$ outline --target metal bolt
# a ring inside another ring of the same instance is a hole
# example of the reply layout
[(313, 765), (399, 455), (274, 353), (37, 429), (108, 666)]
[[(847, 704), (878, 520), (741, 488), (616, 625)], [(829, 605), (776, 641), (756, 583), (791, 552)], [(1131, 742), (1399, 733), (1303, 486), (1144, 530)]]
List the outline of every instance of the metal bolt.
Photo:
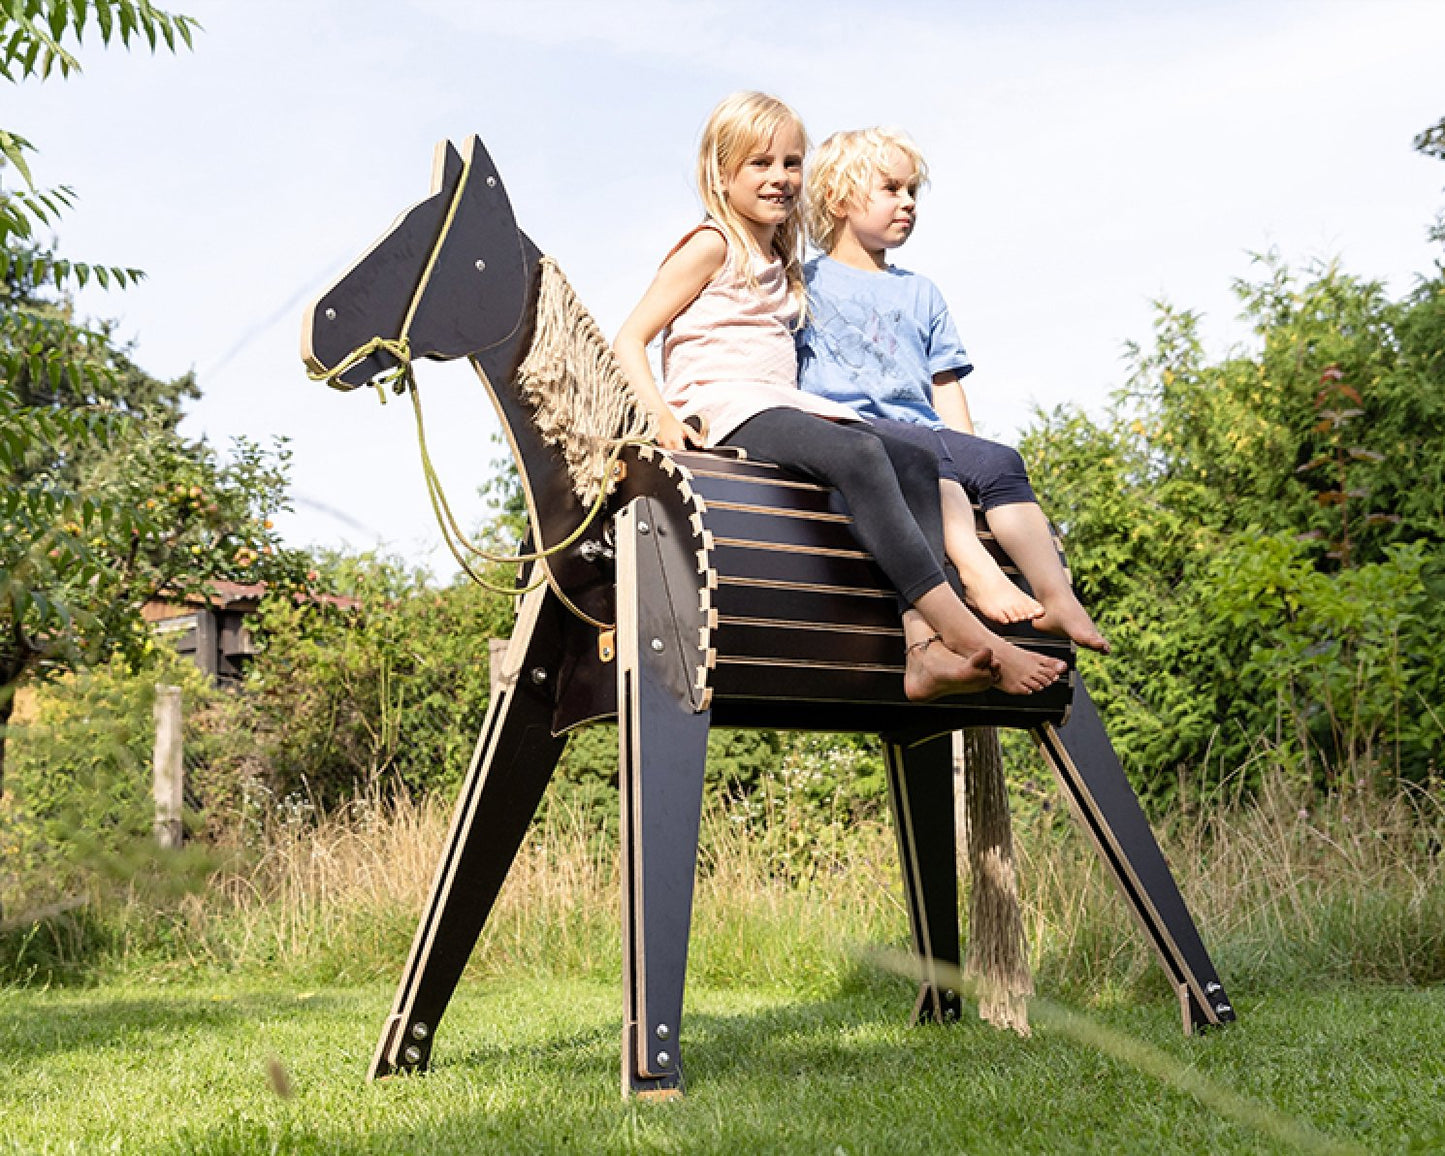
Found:
[(1217, 1014), (1222, 1015), (1229, 1013), (1232, 1013), (1232, 1007), (1227, 1003), (1221, 1002), (1214, 1005), (1214, 1009)]
[(660, 652), (664, 650), (664, 644), (662, 639), (658, 638), (653, 638), (650, 643), (651, 649), (655, 652)]
[(638, 523), (638, 533), (645, 535), (650, 532), (650, 527), (648, 523), (640, 521)]
[(420, 1063), (422, 1058), (422, 1050), (414, 1044), (406, 1048), (403, 1054), (403, 1057), (406, 1063), (414, 1065)]
[(488, 187), (495, 187), (497, 183), (495, 176), (488, 176), (486, 180)]
[(412, 1026), (411, 1031), (412, 1036), (418, 1040), (425, 1040), (429, 1034), (429, 1029), (427, 1024), (423, 1022), (417, 1022)]
[(1211, 982), (1206, 985), (1205, 990), (1208, 995), (1213, 995), (1222, 990), (1221, 985), (1216, 982)]
[(668, 1067), (671, 1063), (672, 1058), (668, 1052), (664, 1051), (659, 1051), (656, 1056), (656, 1062), (659, 1067)]
[(479, 259), (475, 263), (475, 267), (478, 272), (483, 272), (486, 267), (485, 260)]
[(325, 311), (325, 316), (328, 321), (334, 321), (337, 315), (334, 308), (327, 308)]
[(657, 1037), (662, 1040), (667, 1040), (670, 1036), (670, 1029), (666, 1023), (657, 1025), (655, 1030)]
[(958, 999), (956, 993), (952, 990), (945, 990), (944, 996), (945, 1001), (952, 1002)]
[(530, 672), (530, 677), (533, 683), (539, 686), (545, 683), (548, 677), (547, 671), (542, 667), (538, 666), (533, 668)]

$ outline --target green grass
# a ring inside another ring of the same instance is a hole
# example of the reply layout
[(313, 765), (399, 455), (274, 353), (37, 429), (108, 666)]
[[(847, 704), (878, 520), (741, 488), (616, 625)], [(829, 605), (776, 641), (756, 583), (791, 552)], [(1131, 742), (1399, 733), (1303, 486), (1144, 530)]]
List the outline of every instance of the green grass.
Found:
[[(1329, 1149), (1424, 1153), (1445, 1150), (1445, 991), (1359, 985), (1235, 994), (1242, 1021), (1229, 1029), (1186, 1040), (1167, 1001), (1118, 1004), (1082, 1013), (1040, 1004), (1031, 1040), (998, 1032), (970, 1018), (953, 1028), (908, 1029), (910, 987), (904, 980), (859, 969), (851, 980), (811, 998), (755, 987), (693, 988), (682, 1040), (689, 1095), (673, 1103), (624, 1103), (617, 1088), (621, 997), (614, 983), (545, 979), (464, 985), (441, 1026), (431, 1074), (367, 1086), (362, 1079), (390, 995), (388, 986), (308, 991), (284, 983), (146, 984), (134, 980), (85, 990), (7, 990), (0, 1004), (0, 1152), (291, 1153), (657, 1152), (918, 1153), (957, 1152), (1264, 1152)], [(283, 1067), (290, 1095), (279, 1094), (273, 1061)]]

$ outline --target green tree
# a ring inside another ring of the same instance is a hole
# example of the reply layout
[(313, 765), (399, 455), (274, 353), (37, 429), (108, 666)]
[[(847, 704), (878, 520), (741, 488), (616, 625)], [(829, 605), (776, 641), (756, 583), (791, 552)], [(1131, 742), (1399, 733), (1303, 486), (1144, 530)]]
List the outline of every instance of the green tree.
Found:
[(1381, 772), (1425, 779), (1445, 755), (1445, 731), (1431, 712), (1445, 688), (1445, 666), (1429, 634), (1445, 626), (1437, 594), (1445, 579), (1445, 291), (1438, 273), (1402, 300), (1391, 301), (1382, 286), (1321, 264), (1301, 279), (1274, 257), (1265, 257), (1260, 276), (1235, 287), (1256, 336), (1253, 347), (1212, 362), (1202, 349), (1194, 314), (1159, 305), (1152, 347), (1132, 350), (1133, 372), (1101, 423), (1070, 407), (1046, 416), (1026, 437), (1023, 451), (1067, 538), (1077, 585), (1117, 644), (1113, 656), (1084, 662), (1126, 763), (1157, 800), (1206, 791), (1247, 763), (1260, 741), (1287, 752), (1320, 785)]
[[(102, 659), (115, 652), (138, 654), (144, 634), (139, 607), (161, 590), (199, 589), (216, 576), (239, 578), (286, 572), (295, 560), (280, 552), (268, 518), (284, 503), (286, 455), (241, 442), (225, 461), (208, 446), (184, 441), (176, 432), (182, 402), (197, 393), (190, 376), (166, 383), (139, 370), (110, 325), (77, 319), (72, 295), (91, 283), (123, 289), (141, 276), (135, 269), (92, 265), (64, 259), (39, 239), (75, 200), (70, 188), (40, 189), (30, 175), (31, 143), (0, 127), (0, 163), (19, 179), (0, 190), (0, 587), (0, 787), (3, 783), (4, 735), (19, 684)], [(195, 21), (160, 11), (142, 0), (19, 0), (0, 5), (0, 77), (11, 83), (70, 75), (80, 67), (67, 42), (79, 45), (88, 33), (106, 44), (190, 45)]]
[[(327, 806), (365, 789), (400, 785), (415, 792), (456, 787), (465, 771), (490, 699), (488, 639), (509, 636), (514, 616), (513, 600), (461, 578), (442, 590), (431, 585), (427, 575), (390, 556), (331, 554), (318, 560), (318, 584), (343, 599), (267, 600), (257, 626), (261, 649), (248, 679), (248, 693), (261, 719), (270, 770), (268, 786), (279, 794), (299, 793)], [(507, 574), (494, 566), (488, 576), (500, 584)]]
[[(1441, 263), (1406, 296), (1393, 301), (1381, 284), (1349, 275), (1332, 262), (1298, 275), (1273, 255), (1257, 258), (1258, 275), (1235, 286), (1255, 340), (1218, 361), (1205, 356), (1194, 314), (1159, 304), (1151, 346), (1131, 348), (1132, 373), (1101, 422), (1072, 406), (1041, 416), (1022, 446), (1052, 514), (1065, 531), (1076, 583), (1117, 645), (1111, 657), (1083, 656), (1084, 669), (1127, 765), (1157, 802), (1208, 791), (1249, 764), (1262, 743), (1290, 758), (1319, 786), (1398, 775), (1431, 782), (1445, 759), (1445, 662), (1435, 641), (1445, 624), (1445, 272)], [(1445, 160), (1445, 120), (1415, 138), (1418, 151)], [(1445, 229), (1438, 221), (1429, 236), (1445, 243)]]
[(1413, 144), (1416, 150), (1426, 155), (1445, 160), (1445, 117), (1442, 117), (1438, 122), (1419, 133), (1414, 139)]

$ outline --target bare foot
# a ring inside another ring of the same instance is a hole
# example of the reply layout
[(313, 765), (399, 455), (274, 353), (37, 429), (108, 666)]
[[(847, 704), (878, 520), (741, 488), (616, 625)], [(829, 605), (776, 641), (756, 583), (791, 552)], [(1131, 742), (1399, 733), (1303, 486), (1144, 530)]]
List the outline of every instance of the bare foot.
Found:
[(1007, 693), (1019, 695), (1032, 693), (1041, 690), (1054, 683), (1068, 671), (1067, 664), (1059, 660), (1025, 650), (1001, 639), (992, 649), (999, 669), (998, 687)]
[(1046, 602), (1043, 614), (1035, 619), (1032, 624), (1038, 630), (1058, 636), (1068, 638), (1080, 646), (1104, 654), (1110, 653), (1111, 645), (1102, 634), (1077, 598), (1070, 592), (1065, 596)]
[(907, 647), (904, 681), (905, 694), (910, 701), (925, 702), (947, 695), (977, 693), (992, 687), (997, 676), (996, 666), (990, 648), (981, 648), (966, 656), (955, 653), (944, 645), (940, 635)]
[(983, 616), (997, 623), (1008, 624), (1037, 619), (1045, 613), (1045, 608), (1016, 585), (995, 567), (992, 575), (963, 576), (966, 603)]

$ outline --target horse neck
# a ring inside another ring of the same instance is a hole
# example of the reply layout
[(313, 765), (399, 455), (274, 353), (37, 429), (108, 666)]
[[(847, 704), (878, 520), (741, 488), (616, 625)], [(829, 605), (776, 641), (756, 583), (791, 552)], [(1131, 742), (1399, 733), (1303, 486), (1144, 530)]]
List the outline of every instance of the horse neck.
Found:
[(516, 381), (516, 351), (514, 347), (470, 355), (469, 359), (490, 394), (514, 459), (535, 536), (541, 535), (536, 547), (550, 547), (570, 535), (584, 519), (587, 510), (575, 492), (564, 460), (557, 448), (545, 442), (534, 421), (532, 408)]

